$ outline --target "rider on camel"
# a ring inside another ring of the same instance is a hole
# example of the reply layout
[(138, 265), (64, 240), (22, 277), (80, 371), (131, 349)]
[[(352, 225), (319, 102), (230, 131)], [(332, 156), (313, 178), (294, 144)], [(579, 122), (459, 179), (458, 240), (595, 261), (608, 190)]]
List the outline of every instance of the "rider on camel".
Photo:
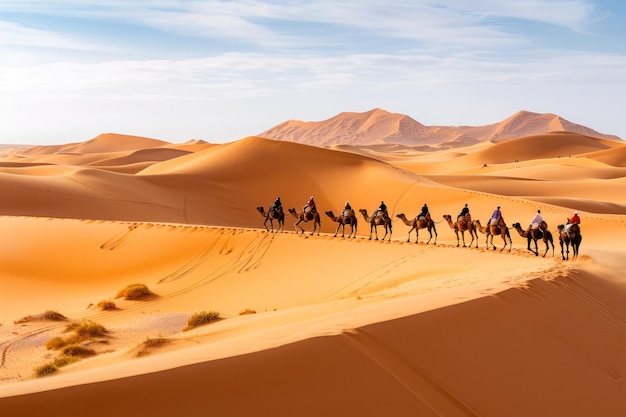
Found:
[(269, 209), (271, 211), (269, 212), (275, 211), (281, 213), (283, 212), (282, 202), (278, 196), (273, 205), (271, 205)]
[(313, 195), (310, 198), (303, 208), (303, 210), (305, 217), (311, 219), (313, 216), (317, 211)]
[(487, 224), (489, 225), (487, 226), (494, 225), (498, 225), (499, 221), (502, 217), (502, 212), (501, 214), (500, 206), (497, 206), (497, 208), (493, 213)]
[(457, 220), (465, 223), (470, 222), (471, 222), (471, 216), (469, 210), (467, 202), (459, 214), (457, 218)]
[(388, 213), (386, 203), (385, 205), (384, 201), (381, 201), (381, 203), (377, 209), (374, 212), (373, 216), (375, 217), (379, 215), (379, 213), (382, 213), (382, 217), (386, 219), (387, 217), (388, 219)]
[(540, 209), (539, 211), (538, 209), (536, 214), (531, 221), (529, 227), (527, 231), (527, 234), (531, 230), (539, 229), (540, 225), (543, 221), (543, 220)]
[(347, 201), (345, 202), (344, 211), (344, 215), (354, 215), (354, 212), (351, 206), (349, 201)]
[(575, 211), (573, 216), (569, 219), (568, 220), (567, 224), (565, 225), (564, 229), (567, 235), (569, 236), (569, 230), (572, 225), (576, 224), (580, 224), (581, 220), (578, 214), (578, 211)]
[(419, 215), (418, 214), (418, 219), (423, 219), (428, 217), (429, 215), (429, 209), (426, 203), (425, 203), (421, 209), (421, 211)]

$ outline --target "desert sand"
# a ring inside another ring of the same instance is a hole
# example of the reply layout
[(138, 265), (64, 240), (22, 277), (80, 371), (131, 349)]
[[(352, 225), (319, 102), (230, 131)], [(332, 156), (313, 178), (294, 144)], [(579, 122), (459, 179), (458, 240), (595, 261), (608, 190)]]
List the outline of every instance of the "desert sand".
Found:
[[(626, 143), (561, 131), (434, 152), (392, 145), (318, 147), (254, 137), (218, 145), (197, 141), (177, 145), (154, 139), (108, 134), (80, 143), (7, 150), (0, 156), (0, 229), (3, 237), (0, 249), (0, 409), (3, 416), (217, 415), (300, 416), (626, 416), (626, 242)], [(527, 250), (527, 241), (511, 228), (512, 245), (495, 236), (496, 250), (487, 245), (485, 234), (458, 240), (443, 215), (456, 216), (466, 202), (473, 217), (484, 224), (498, 205), (508, 226), (519, 222), (524, 229), (539, 209), (554, 236), (555, 251), (539, 242), (539, 256)], [(103, 325), (107, 332), (80, 342), (94, 353), (41, 378), (34, 371), (60, 356), (59, 351), (45, 348), (50, 339), (67, 336), (66, 325), (87, 320)], [(372, 212), (384, 199), (393, 220), (391, 237), (370, 240), (370, 226), (360, 214), (356, 238), (335, 236), (337, 225), (324, 212), (340, 213), (346, 200), (355, 208)], [(284, 207), (299, 210), (312, 195), (322, 218), (321, 233), (311, 235), (312, 223), (302, 223), (306, 233), (296, 233), (295, 218), (287, 214), (283, 232), (266, 231), (258, 206), (267, 208), (280, 195)], [(583, 238), (578, 257), (562, 258), (557, 227), (578, 210)], [(397, 215), (413, 219), (427, 202), (438, 233), (429, 244), (427, 230), (412, 231)], [(221, 319), (188, 331), (182, 331), (193, 313), (215, 311)], [(129, 284), (144, 284), (152, 294), (136, 299), (115, 298)], [(65, 318), (54, 322), (44, 315), (52, 310)], [(114, 302), (115, 308), (99, 308), (102, 301)]]

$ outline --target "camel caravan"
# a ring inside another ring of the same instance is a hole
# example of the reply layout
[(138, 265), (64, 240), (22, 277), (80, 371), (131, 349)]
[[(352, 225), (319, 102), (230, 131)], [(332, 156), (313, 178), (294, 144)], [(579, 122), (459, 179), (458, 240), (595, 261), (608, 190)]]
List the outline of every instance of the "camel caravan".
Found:
[[(411, 233), (415, 230), (415, 243), (419, 243), (419, 230), (424, 229), (429, 233), (429, 238), (423, 243), (436, 245), (438, 236), (436, 224), (445, 221), (454, 232), (457, 239), (457, 247), (479, 247), (479, 232), (485, 236), (486, 249), (498, 250), (493, 238), (499, 237), (504, 244), (499, 251), (512, 250), (512, 240), (509, 228), (502, 215), (499, 205), (484, 226), (478, 219), (472, 220), (467, 203), (454, 220), (450, 214), (444, 214), (441, 222), (436, 222), (432, 219), (429, 208), (425, 203), (420, 213), (410, 218), (403, 213), (394, 216), (409, 228), (407, 242), (411, 242)], [(543, 258), (551, 250), (554, 258), (555, 248), (553, 235), (539, 210), (525, 230), (518, 221), (510, 226), (523, 238), (527, 238), (527, 250), (539, 257), (539, 241), (544, 242)], [(573, 260), (577, 258), (582, 237), (580, 230), (580, 220), (577, 210), (565, 224), (558, 225), (558, 234), (562, 259), (568, 261), (571, 245)], [(365, 208), (358, 210), (366, 223), (370, 225), (369, 239), (379, 240), (378, 227), (385, 229), (381, 240), (391, 240), (393, 223), (383, 200), (379, 206), (370, 216)], [(314, 228), (310, 235), (320, 234), (321, 226), (321, 219), (316, 207), (314, 197), (312, 196), (300, 211), (292, 207), (286, 211), (297, 220), (294, 224), (295, 232), (304, 234), (305, 230), (301, 224), (312, 223)], [(341, 229), (341, 238), (346, 237), (346, 226), (349, 226), (347, 238), (356, 238), (358, 222), (358, 216), (347, 200), (337, 216), (331, 209), (323, 213), (338, 225), (333, 236), (336, 237)], [(267, 232), (283, 232), (285, 216), (280, 198), (266, 210), (262, 206), (256, 208), (265, 220), (263, 224)], [(469, 244), (466, 243), (466, 231), (468, 235)], [(273, 226), (276, 221), (276, 230)]]

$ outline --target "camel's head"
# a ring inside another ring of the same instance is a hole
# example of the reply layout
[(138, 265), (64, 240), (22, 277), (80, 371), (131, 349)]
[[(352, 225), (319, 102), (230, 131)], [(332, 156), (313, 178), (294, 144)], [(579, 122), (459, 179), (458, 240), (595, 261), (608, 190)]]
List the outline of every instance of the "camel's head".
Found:
[(521, 227), (520, 223), (514, 223), (512, 226), (517, 229), (517, 228), (521, 228)]
[(326, 211), (325, 214), (331, 217), (333, 216), (333, 212), (331, 211)]
[(443, 217), (445, 220), (451, 220), (451, 215), (448, 214), (444, 214)]
[(288, 212), (293, 214), (297, 214), (297, 213), (295, 209), (296, 208), (290, 208), (289, 207)]
[(397, 213), (396, 217), (401, 218), (405, 217), (406, 216), (402, 213), (398, 214)]
[(256, 210), (262, 213), (264, 210), (264, 208), (262, 207), (257, 207)]
[(359, 212), (365, 215), (367, 214), (367, 210), (365, 209), (359, 209)]

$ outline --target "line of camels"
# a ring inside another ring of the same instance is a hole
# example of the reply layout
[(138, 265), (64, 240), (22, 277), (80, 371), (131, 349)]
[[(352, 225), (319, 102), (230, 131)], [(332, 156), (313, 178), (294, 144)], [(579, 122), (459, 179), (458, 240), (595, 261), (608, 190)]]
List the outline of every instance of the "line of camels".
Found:
[[(470, 247), (476, 241), (475, 247), (478, 248), (478, 231), (486, 235), (486, 247), (496, 250), (496, 246), (493, 242), (494, 236), (500, 236), (505, 244), (499, 251), (504, 251), (508, 245), (510, 253), (512, 246), (512, 241), (509, 229), (502, 217), (497, 224), (482, 226), (479, 220), (468, 221), (460, 217), (454, 222), (451, 215), (445, 214), (443, 218), (454, 232), (457, 239), (457, 246)], [(539, 255), (538, 242), (543, 241), (545, 245), (545, 250), (542, 256), (546, 257), (551, 245), (553, 258), (555, 247), (552, 234), (548, 228), (547, 222), (543, 221), (537, 229), (524, 230), (518, 222), (511, 225), (522, 238), (526, 238), (528, 243), (527, 249), (537, 256)], [(559, 241), (563, 260), (568, 260), (571, 246), (573, 254), (573, 259), (577, 259), (582, 238), (578, 224), (573, 224), (566, 233), (565, 225), (558, 225)], [(426, 229), (429, 233), (429, 239), (424, 243), (429, 244), (434, 237), (433, 244), (436, 244), (437, 237), (436, 224), (429, 215), (425, 217), (417, 216), (411, 219), (407, 218), (405, 214), (401, 213), (395, 216), (410, 228), (407, 241), (411, 242), (411, 234), (415, 229), (415, 243), (418, 243), (420, 229)], [(370, 225), (370, 241), (373, 234), (378, 241), (378, 226), (384, 227), (385, 233), (381, 240), (391, 240), (393, 223), (391, 218), (380, 213), (373, 215), (369, 215), (366, 209), (358, 209), (365, 221)], [(358, 218), (354, 210), (343, 210), (338, 217), (331, 211), (324, 212), (330, 219), (338, 224), (334, 237), (342, 230), (341, 237), (345, 237), (345, 227), (350, 226), (348, 237), (356, 238)], [(308, 213), (298, 212), (293, 207), (287, 210), (297, 221), (294, 225), (296, 233), (305, 231), (301, 223), (313, 222), (313, 230), (310, 235), (319, 234), (321, 229), (321, 219), (318, 212)], [(257, 207), (257, 211), (265, 218), (264, 226), (267, 231), (274, 232), (274, 221), (278, 221), (276, 232), (284, 231), (285, 212), (281, 211), (270, 210), (266, 211), (263, 207)], [(465, 231), (472, 237), (468, 246), (465, 241)], [(531, 242), (534, 243), (534, 249), (531, 248)], [(266, 226), (269, 221), (270, 227)]]

